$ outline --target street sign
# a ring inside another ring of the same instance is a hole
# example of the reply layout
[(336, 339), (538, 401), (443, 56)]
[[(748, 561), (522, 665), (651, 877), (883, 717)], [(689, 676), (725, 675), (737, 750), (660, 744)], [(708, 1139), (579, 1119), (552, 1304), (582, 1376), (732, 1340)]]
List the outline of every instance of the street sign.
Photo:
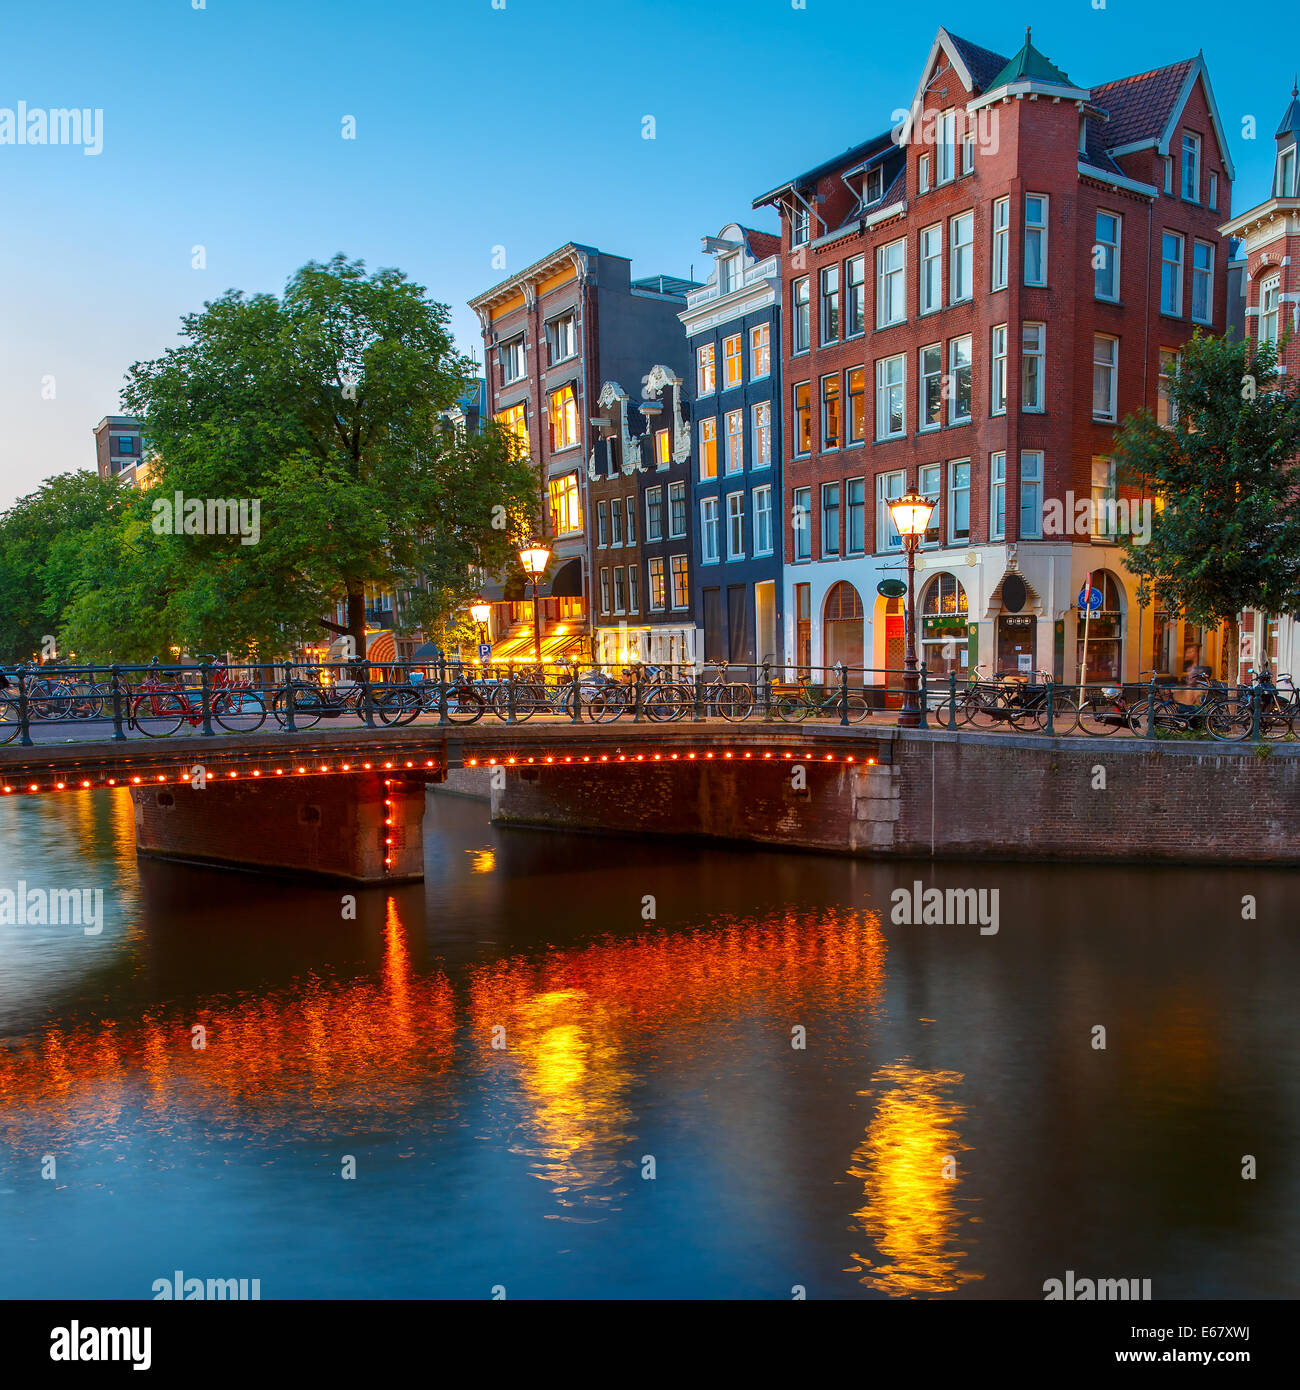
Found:
[(879, 582), (877, 586), (877, 593), (887, 598), (897, 598), (902, 597), (908, 592), (905, 582), (895, 579), (886, 579)]
[(478, 644), (478, 654), (479, 662), (485, 665), (490, 662), (492, 653), (492, 647), (491, 643), (482, 642)]
[(1079, 609), (1088, 608), (1093, 614), (1101, 610), (1103, 602), (1103, 595), (1101, 590), (1093, 586), (1089, 588), (1081, 588), (1077, 600)]

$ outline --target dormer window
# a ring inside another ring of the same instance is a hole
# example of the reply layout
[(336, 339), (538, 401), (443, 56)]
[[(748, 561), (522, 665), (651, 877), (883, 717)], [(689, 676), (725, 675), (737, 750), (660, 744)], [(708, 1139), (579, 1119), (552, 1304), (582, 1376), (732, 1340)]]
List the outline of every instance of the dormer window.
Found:
[(867, 171), (864, 187), (864, 205), (869, 206), (877, 202), (884, 196), (884, 172), (882, 166)]
[(797, 246), (807, 244), (809, 237), (809, 209), (801, 203), (796, 203), (793, 209), (791, 217), (791, 246)]
[(1086, 118), (1081, 116), (1079, 120), (1078, 137), (1078, 154), (1085, 155), (1087, 151), (1087, 123)]
[(719, 288), (721, 294), (727, 294), (738, 288), (741, 282), (741, 274), (740, 257), (737, 253), (720, 258), (719, 266)]
[(1275, 196), (1282, 197), (1296, 197), (1296, 183), (1297, 151), (1294, 145), (1279, 152), (1277, 164), (1277, 174)]
[(1197, 134), (1185, 133), (1182, 139), (1182, 199), (1199, 204), (1200, 198), (1200, 173), (1201, 139)]

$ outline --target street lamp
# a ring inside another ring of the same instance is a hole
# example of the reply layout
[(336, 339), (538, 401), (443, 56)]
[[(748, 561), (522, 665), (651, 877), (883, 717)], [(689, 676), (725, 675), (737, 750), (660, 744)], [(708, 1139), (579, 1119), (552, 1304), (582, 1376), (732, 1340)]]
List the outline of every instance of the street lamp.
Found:
[(538, 540), (522, 547), (519, 552), (519, 558), (525, 572), (532, 580), (533, 594), (534, 638), (534, 660), (540, 665), (540, 631), (538, 583), (549, 562), (551, 551)]
[(919, 727), (921, 720), (919, 697), (919, 676), (915, 639), (915, 556), (927, 529), (935, 504), (932, 500), (915, 493), (908, 493), (888, 504), (894, 524), (902, 539), (907, 557), (907, 599), (905, 617), (905, 655), (902, 704), (898, 722), (900, 727)]
[(486, 639), (485, 627), (490, 615), (490, 606), (483, 602), (477, 602), (470, 606), (471, 617), (477, 624), (479, 631), (479, 641), (481, 645)]

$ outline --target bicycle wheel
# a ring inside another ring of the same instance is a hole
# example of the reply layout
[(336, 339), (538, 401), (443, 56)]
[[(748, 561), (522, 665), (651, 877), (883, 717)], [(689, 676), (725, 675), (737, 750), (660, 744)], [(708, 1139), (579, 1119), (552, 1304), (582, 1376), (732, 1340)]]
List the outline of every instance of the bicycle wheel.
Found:
[(384, 725), (402, 725), (412, 722), (420, 712), (421, 704), (419, 694), (407, 687), (398, 687), (383, 692), (374, 698), (373, 705), (374, 712)]
[[(1064, 736), (1076, 731), (1080, 721), (1081, 711), (1076, 698), (1061, 691), (1054, 691), (1052, 696), (1053, 732), (1055, 736)], [(1018, 720), (1016, 727), (1024, 726), (1038, 732), (1047, 732), (1047, 702), (1045, 698), (1033, 706), (1031, 711), (1032, 719)]]
[(7, 744), (17, 737), (19, 730), (19, 708), (17, 699), (6, 696), (0, 696), (0, 745)]
[(1252, 712), (1249, 702), (1232, 698), (1225, 698), (1215, 703), (1205, 714), (1206, 727), (1211, 737), (1221, 741), (1238, 741), (1249, 737), (1252, 725)]
[(694, 704), (694, 693), (688, 687), (672, 684), (654, 686), (643, 699), (643, 712), (648, 718), (657, 722), (673, 722), (681, 719)]
[(132, 707), (132, 721), (142, 734), (149, 737), (165, 737), (174, 734), (186, 720), (190, 713), (189, 707), (184, 699), (176, 693), (160, 692), (138, 697)]
[(972, 727), (981, 730), (988, 730), (1007, 727), (1011, 720), (1012, 710), (1005, 696), (995, 692), (979, 690), (971, 695), (967, 721)]
[(287, 711), (292, 707), (295, 727), (300, 730), (313, 727), (322, 717), (324, 706), (320, 693), (308, 685), (294, 685), (290, 687), (289, 697), (283, 688), (277, 690), (272, 702), (272, 714), (282, 726), (287, 724)]
[(854, 724), (859, 723), (866, 719), (870, 711), (870, 707), (864, 695), (850, 692), (843, 699), (843, 703), (846, 709), (842, 708), (840, 695), (835, 697), (831, 712), (836, 723), (846, 714), (849, 722)]
[(1106, 736), (1114, 734), (1118, 729), (1129, 726), (1129, 718), (1132, 708), (1123, 706), (1116, 700), (1098, 696), (1088, 698), (1078, 707), (1077, 720), (1078, 727), (1086, 734), (1093, 736)]
[(1189, 712), (1181, 708), (1171, 699), (1163, 699), (1155, 702), (1153, 721), (1154, 730), (1156, 738), (1167, 738), (1190, 727)]
[(448, 688), (446, 708), (449, 721), (460, 724), (470, 724), (478, 721), (486, 711), (486, 702), (478, 692), (469, 686)]
[(811, 706), (805, 701), (796, 696), (788, 695), (778, 696), (773, 705), (773, 709), (779, 719), (788, 723), (798, 723), (803, 721), (811, 711)]
[(217, 693), (212, 699), (212, 715), (215, 722), (228, 732), (252, 732), (262, 727), (267, 717), (266, 703), (261, 695), (250, 690)]
[(754, 707), (754, 695), (750, 687), (742, 683), (729, 683), (719, 688), (717, 695), (717, 709), (724, 719), (733, 722), (738, 722), (748, 718)]
[(615, 721), (631, 707), (631, 700), (627, 692), (621, 687), (596, 690), (587, 698), (587, 715), (592, 722), (603, 723)]
[(1262, 738), (1271, 741), (1282, 741), (1293, 737), (1294, 733), (1291, 715), (1285, 706), (1278, 705), (1268, 711), (1260, 711), (1260, 734)]

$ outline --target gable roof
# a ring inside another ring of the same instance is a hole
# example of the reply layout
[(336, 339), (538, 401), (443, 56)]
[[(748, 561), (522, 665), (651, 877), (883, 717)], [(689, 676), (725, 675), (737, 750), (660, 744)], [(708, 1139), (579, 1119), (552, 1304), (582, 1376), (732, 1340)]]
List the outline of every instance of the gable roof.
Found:
[(781, 249), (781, 236), (741, 226), (741, 230), (745, 237), (748, 248), (755, 261), (761, 261), (779, 253)]
[(1091, 89), (1094, 103), (1109, 114), (1105, 143), (1109, 149), (1116, 149), (1146, 141), (1159, 141), (1170, 121), (1194, 60), (1188, 59), (1164, 67), (1096, 86)]
[(991, 85), (999, 72), (1008, 65), (1008, 60), (998, 53), (981, 47), (942, 28), (939, 33), (946, 35), (952, 48), (960, 58), (974, 86), (983, 92)]

